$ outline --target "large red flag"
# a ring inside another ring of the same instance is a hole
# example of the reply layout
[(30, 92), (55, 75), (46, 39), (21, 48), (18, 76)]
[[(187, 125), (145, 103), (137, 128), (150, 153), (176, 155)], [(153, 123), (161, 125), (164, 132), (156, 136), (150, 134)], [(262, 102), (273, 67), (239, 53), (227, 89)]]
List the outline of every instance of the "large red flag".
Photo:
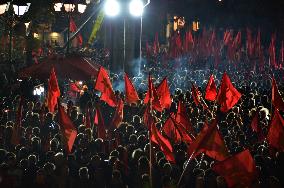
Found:
[(208, 81), (205, 92), (205, 99), (211, 101), (215, 101), (217, 96), (217, 89), (214, 81), (214, 77), (215, 76), (211, 75)]
[(116, 108), (116, 112), (115, 110), (114, 116), (112, 122), (112, 124), (115, 125), (113, 126), (117, 128), (122, 121), (123, 119), (123, 112), (124, 104), (122, 99), (120, 99), (118, 103), (118, 106)]
[(149, 73), (148, 82), (148, 90), (144, 99), (144, 104), (146, 104), (150, 103), (152, 105), (153, 109), (154, 109), (161, 112), (163, 109), (160, 103), (160, 101), (156, 90), (152, 81), (151, 75)]
[(160, 133), (157, 129), (155, 123), (152, 123), (151, 126), (151, 141), (155, 143), (159, 146), (161, 150), (165, 155), (165, 156), (168, 161), (175, 162), (175, 160), (173, 154), (173, 150), (172, 146), (168, 140), (160, 134)]
[(284, 111), (284, 103), (282, 98), (279, 92), (277, 84), (275, 79), (274, 78), (273, 76), (272, 81), (272, 103), (274, 107), (280, 110)]
[(188, 155), (193, 157), (193, 158), (197, 156), (201, 153), (203, 152), (208, 156), (216, 160), (221, 161), (225, 160), (228, 156), (229, 158), (229, 153), (226, 146), (222, 136), (221, 135), (218, 129), (217, 124), (217, 119), (215, 119), (210, 126), (205, 125), (199, 134), (189, 147), (188, 150)]
[(101, 100), (105, 101), (107, 104), (113, 107), (117, 106), (116, 105), (116, 99), (115, 94), (112, 88), (112, 85), (107, 72), (106, 71), (103, 67), (100, 67), (96, 82), (95, 87), (95, 89), (101, 92)]
[(20, 130), (22, 126), (22, 120), (23, 108), (24, 100), (22, 96), (20, 99), (20, 101), (17, 111), (16, 115), (16, 119), (13, 129), (12, 138), (11, 140), (12, 144), (17, 145), (20, 143)]
[(98, 105), (96, 108), (96, 113), (94, 119), (94, 124), (97, 125), (97, 137), (103, 139), (103, 141), (106, 137), (106, 132), (104, 122), (104, 120), (100, 109)]
[(228, 111), (238, 102), (241, 97), (241, 95), (233, 85), (230, 80), (229, 76), (225, 72), (223, 75), (220, 88), (217, 97), (217, 101), (221, 106), (220, 110), (223, 112), (227, 112)]
[(284, 151), (284, 121), (281, 115), (280, 115), (278, 110), (277, 109), (274, 111), (274, 115), (270, 125), (269, 131), (267, 137), (267, 139), (269, 143), (272, 147), (277, 148), (280, 152)]
[(48, 108), (50, 112), (54, 112), (54, 109), (57, 104), (57, 100), (59, 96), (60, 98), (60, 91), (57, 80), (54, 67), (52, 67), (49, 80), (48, 81), (48, 89), (47, 100)]
[(134, 86), (133, 85), (127, 74), (125, 73), (124, 79), (125, 81), (125, 100), (128, 104), (132, 104), (132, 103), (136, 104), (139, 100), (139, 98)]
[(71, 153), (73, 145), (77, 135), (77, 132), (74, 125), (73, 124), (71, 120), (65, 111), (64, 107), (60, 104), (58, 106), (58, 113), (59, 123), (62, 135), (63, 135), (63, 141), (66, 147), (67, 152), (70, 153)]
[(192, 95), (195, 105), (198, 106), (201, 101), (201, 94), (197, 87), (196, 88), (195, 84), (192, 84), (192, 92), (191, 90), (192, 94)]
[(234, 187), (251, 187), (253, 183), (253, 182), (257, 177), (257, 172), (255, 163), (249, 151), (250, 150), (245, 150), (232, 156), (223, 161), (214, 164), (212, 168), (213, 171), (224, 177), (226, 181), (229, 188)]
[(181, 125), (188, 131), (192, 134), (193, 134), (194, 136), (195, 132), (188, 116), (187, 117), (186, 109), (185, 105), (180, 101), (179, 100), (178, 107), (178, 111), (177, 111), (175, 119), (177, 123)]
[(172, 103), (170, 93), (167, 81), (167, 78), (165, 77), (156, 89), (158, 95), (160, 100), (161, 107), (164, 108), (169, 109), (171, 106), (171, 101)]

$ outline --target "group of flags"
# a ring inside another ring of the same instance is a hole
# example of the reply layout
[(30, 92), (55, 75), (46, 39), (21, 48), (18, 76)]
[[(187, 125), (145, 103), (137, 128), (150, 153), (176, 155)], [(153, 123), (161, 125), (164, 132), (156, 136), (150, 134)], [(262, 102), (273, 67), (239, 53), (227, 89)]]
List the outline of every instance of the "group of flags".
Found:
[[(259, 29), (254, 36), (252, 30), (248, 28), (244, 31), (240, 30), (236, 32), (228, 29), (224, 31), (223, 38), (216, 34), (215, 29), (208, 30), (204, 27), (200, 33), (194, 33), (190, 30), (186, 32), (183, 36), (179, 31), (172, 34), (169, 39), (169, 47), (168, 52), (163, 54), (163, 59), (172, 58), (179, 58), (185, 56), (190, 55), (192, 62), (199, 62), (198, 59), (203, 58), (213, 58), (215, 67), (217, 67), (221, 62), (221, 58), (223, 51), (230, 63), (237, 63), (240, 59), (242, 48), (246, 50), (246, 55), (252, 61), (248, 62), (253, 68), (258, 67), (260, 71), (264, 70), (265, 63), (269, 65), (270, 67), (275, 69), (284, 67), (284, 49), (283, 40), (277, 43), (275, 32), (271, 36), (269, 47), (266, 49), (261, 39), (262, 34)], [(147, 58), (154, 56), (155, 58), (160, 50), (160, 46), (157, 32), (151, 47), (147, 41), (146, 44), (146, 54)], [(263, 55), (267, 53), (268, 55), (266, 63), (266, 59)], [(276, 50), (276, 46), (280, 46), (279, 51)]]
[[(172, 142), (177, 143), (183, 141), (189, 145), (187, 152), (190, 160), (202, 153), (217, 161), (212, 167), (213, 170), (224, 177), (229, 187), (240, 186), (250, 186), (258, 176), (253, 158), (248, 149), (234, 155), (230, 155), (226, 146), (223, 138), (218, 129), (218, 116), (210, 124), (206, 121), (199, 134), (196, 134), (187, 114), (185, 104), (179, 100), (177, 112), (170, 114), (168, 118), (165, 122), (162, 130), (158, 130), (153, 114), (153, 110), (160, 111), (171, 108), (171, 97), (166, 77), (156, 88), (149, 73), (148, 82), (148, 90), (144, 99), (144, 103), (146, 107), (144, 115), (144, 122), (150, 133), (150, 141), (157, 146), (164, 153), (167, 160), (174, 163), (175, 161), (173, 150)], [(109, 105), (116, 108), (112, 122), (113, 126), (118, 127), (123, 120), (123, 114), (124, 102), (129, 104), (136, 103), (140, 100), (134, 86), (126, 73), (124, 77), (125, 81), (125, 101), (115, 95), (110, 79), (106, 70), (101, 66), (95, 85), (95, 89), (101, 92), (101, 99)], [(75, 139), (77, 135), (77, 131), (70, 118), (59, 100), (60, 92), (54, 68), (52, 68), (48, 84), (47, 105), (50, 112), (54, 112), (57, 104), (60, 129), (63, 136), (63, 142), (68, 153), (71, 153)], [(241, 97), (241, 95), (233, 85), (230, 80), (226, 72), (223, 75), (218, 92), (214, 80), (214, 76), (210, 75), (205, 91), (205, 100), (216, 101), (220, 106), (221, 112), (227, 112), (234, 107)], [(275, 109), (268, 133), (266, 137), (271, 147), (278, 149), (280, 151), (284, 151), (284, 121), (279, 112), (284, 110), (284, 103), (278, 89), (276, 81), (272, 77), (272, 103)], [(106, 139), (106, 131), (103, 116), (99, 106), (96, 106), (93, 121), (97, 128), (97, 138)], [(11, 141), (15, 144), (19, 144), (19, 131), (23, 110), (23, 98), (21, 98), (18, 107), (16, 121)], [(192, 84), (192, 97), (196, 106), (205, 102), (197, 86)], [(251, 124), (252, 130), (258, 133), (262, 133), (258, 118), (258, 110), (254, 116)], [(91, 110), (88, 108), (86, 112), (85, 124), (87, 128), (91, 128)], [(265, 138), (265, 134), (261, 134), (263, 139)]]

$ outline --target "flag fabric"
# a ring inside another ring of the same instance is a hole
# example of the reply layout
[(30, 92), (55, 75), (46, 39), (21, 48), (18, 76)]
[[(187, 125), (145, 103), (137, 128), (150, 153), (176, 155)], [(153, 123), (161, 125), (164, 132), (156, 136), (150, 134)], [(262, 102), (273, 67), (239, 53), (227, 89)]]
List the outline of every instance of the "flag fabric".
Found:
[(238, 92), (231, 82), (229, 77), (225, 71), (222, 78), (221, 84), (217, 97), (217, 103), (221, 105), (220, 111), (221, 110), (222, 112), (226, 112), (228, 111), (238, 102), (241, 97), (241, 93)]
[[(77, 31), (77, 27), (75, 22), (74, 21), (72, 17), (70, 19), (70, 32), (75, 33)], [(82, 35), (80, 34), (78, 34), (77, 38), (76, 36), (78, 44), (81, 46), (82, 46), (83, 40)]]
[(124, 77), (125, 83), (125, 100), (128, 104), (132, 104), (132, 103), (136, 104), (139, 100), (139, 98), (134, 86), (133, 85), (127, 74), (125, 73)]
[(112, 122), (112, 123), (114, 126), (114, 127), (118, 128), (119, 124), (122, 122), (123, 118), (123, 112), (124, 104), (122, 99), (120, 99), (118, 103), (118, 106), (116, 108), (116, 112), (115, 110), (114, 116)]
[(87, 108), (86, 112), (85, 121), (84, 123), (86, 128), (91, 128), (91, 120), (90, 115), (91, 117), (90, 112), (90, 108)]
[(274, 67), (272, 68), (277, 68), (276, 57), (276, 51), (275, 47), (276, 39), (276, 34), (272, 34), (271, 39), (271, 41), (269, 47), (269, 58), (270, 66)]
[(74, 127), (73, 123), (65, 111), (64, 107), (60, 104), (58, 104), (58, 114), (60, 129), (63, 136), (63, 143), (65, 144), (66, 150), (69, 154), (70, 153), (72, 152), (72, 148), (76, 138), (77, 134), (77, 132), (75, 126)]
[(116, 99), (115, 94), (112, 88), (112, 85), (107, 72), (103, 67), (100, 67), (96, 82), (95, 87), (95, 89), (101, 92), (102, 93), (100, 99), (104, 101), (110, 106), (115, 107), (116, 105)]
[(274, 111), (274, 115), (270, 125), (267, 137), (267, 139), (270, 145), (275, 148), (282, 152), (283, 150), (284, 152), (284, 121), (281, 115), (280, 115), (278, 110), (277, 109)]
[(234, 49), (236, 49), (240, 47), (241, 45), (241, 31), (239, 31), (236, 36), (233, 42), (233, 44), (232, 44)]
[(284, 103), (282, 98), (279, 92), (277, 84), (275, 79), (273, 76), (272, 81), (272, 103), (275, 108), (280, 110), (284, 111)]
[(257, 177), (257, 173), (256, 166), (254, 160), (249, 151), (250, 150), (245, 150), (232, 156), (223, 161), (215, 163), (212, 168), (213, 171), (224, 177), (229, 188), (236, 187), (251, 187), (253, 183), (253, 182)]
[(159, 97), (160, 101), (161, 107), (165, 109), (169, 109), (171, 106), (171, 96), (169, 88), (167, 81), (167, 78), (165, 77), (156, 89), (158, 97)]
[(193, 99), (196, 106), (198, 106), (201, 101), (201, 94), (197, 87), (196, 88), (195, 84), (192, 83), (192, 89), (191, 90)]
[(151, 141), (159, 146), (161, 150), (164, 154), (167, 160), (171, 162), (175, 162), (175, 160), (173, 154), (173, 150), (172, 146), (168, 140), (160, 134), (160, 133), (157, 129), (155, 124), (154, 121), (151, 125)]
[(159, 37), (158, 32), (156, 32), (153, 46), (153, 53), (155, 56), (158, 55), (159, 51)]
[(160, 101), (156, 90), (152, 81), (151, 75), (149, 73), (148, 82), (148, 90), (144, 99), (144, 104), (146, 104), (150, 103), (151, 106), (152, 104), (153, 109), (154, 109), (161, 112), (163, 109), (160, 103)]
[(205, 99), (211, 101), (215, 101), (217, 96), (217, 88), (215, 84), (214, 77), (215, 76), (211, 75), (208, 81), (205, 92)]
[(145, 125), (148, 129), (149, 131), (151, 127), (150, 127), (151, 125), (154, 121), (154, 119), (152, 115), (151, 114), (150, 104), (147, 104), (146, 107), (145, 111), (143, 115), (144, 126)]
[(97, 137), (102, 139), (105, 140), (106, 138), (106, 133), (104, 121), (101, 111), (98, 105), (96, 108), (96, 113), (94, 119), (94, 125), (98, 126), (97, 127)]
[(21, 96), (20, 101), (17, 111), (16, 116), (16, 120), (14, 125), (12, 134), (11, 143), (14, 145), (18, 145), (20, 142), (20, 130), (22, 126), (22, 116), (23, 112), (24, 98), (22, 97)]
[(221, 135), (218, 129), (217, 124), (217, 118), (216, 120), (215, 118), (210, 126), (205, 125), (199, 134), (189, 147), (188, 150), (188, 155), (193, 157), (194, 158), (203, 152), (208, 156), (218, 161), (222, 161), (229, 157), (229, 153), (226, 146), (222, 136)]
[(163, 131), (167, 137), (174, 141), (174, 143), (178, 143), (182, 141), (182, 136), (178, 129), (175, 126), (172, 118), (170, 116), (165, 122), (163, 127)]
[(188, 116), (187, 117), (186, 109), (185, 105), (181, 102), (183, 101), (179, 101), (178, 106), (178, 110), (175, 117), (176, 122), (184, 127), (185, 129), (186, 130), (192, 134), (195, 135), (195, 132)]
[(48, 108), (50, 112), (54, 112), (56, 106), (58, 102), (58, 97), (60, 97), (60, 90), (59, 88), (57, 79), (54, 67), (52, 67), (49, 80), (48, 81), (48, 89), (47, 100)]

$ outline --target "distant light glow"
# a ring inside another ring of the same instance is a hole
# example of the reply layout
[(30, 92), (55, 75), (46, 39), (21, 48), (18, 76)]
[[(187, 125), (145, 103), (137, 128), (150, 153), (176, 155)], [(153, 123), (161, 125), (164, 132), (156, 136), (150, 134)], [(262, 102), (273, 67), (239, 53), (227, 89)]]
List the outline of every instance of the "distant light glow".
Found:
[(106, 15), (113, 17), (118, 15), (120, 11), (120, 7), (119, 3), (115, 0), (106, 0), (104, 7), (104, 8)]
[(73, 4), (64, 4), (65, 11), (68, 12), (73, 12), (75, 8), (75, 5)]
[(132, 0), (129, 5), (129, 11), (131, 15), (138, 17), (138, 16), (142, 16), (144, 7), (143, 2), (140, 0)]
[(6, 2), (5, 4), (1, 4), (0, 7), (0, 15), (5, 13), (6, 10), (8, 5)]
[(61, 11), (61, 9), (63, 5), (63, 3), (55, 3), (54, 6), (54, 10), (57, 12)]

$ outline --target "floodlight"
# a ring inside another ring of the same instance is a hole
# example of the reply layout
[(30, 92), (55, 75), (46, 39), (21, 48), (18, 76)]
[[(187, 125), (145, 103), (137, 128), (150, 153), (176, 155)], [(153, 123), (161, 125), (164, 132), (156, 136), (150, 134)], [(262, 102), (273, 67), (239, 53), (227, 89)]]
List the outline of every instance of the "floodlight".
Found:
[(116, 1), (118, 0), (106, 0), (104, 7), (104, 8), (106, 15), (113, 17), (113, 16), (117, 16), (119, 14), (120, 10), (120, 6), (118, 2)]
[(4, 1), (2, 1), (0, 0), (0, 15), (5, 13), (5, 11), (6, 11), (8, 6), (8, 2)]
[(143, 12), (143, 10), (144, 6), (142, 1), (140, 0), (132, 0), (129, 5), (129, 11), (131, 15), (136, 17), (141, 16), (142, 16)]

